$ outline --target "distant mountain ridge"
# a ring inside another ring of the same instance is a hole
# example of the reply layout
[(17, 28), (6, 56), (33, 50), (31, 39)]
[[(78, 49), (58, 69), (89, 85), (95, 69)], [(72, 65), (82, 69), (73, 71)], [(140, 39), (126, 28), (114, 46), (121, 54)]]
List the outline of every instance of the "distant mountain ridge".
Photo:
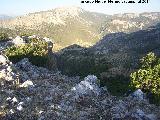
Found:
[(51, 37), (58, 47), (55, 49), (60, 49), (73, 44), (77, 44), (86, 47), (92, 46), (104, 36), (111, 33), (123, 32), (126, 33), (134, 32), (136, 31), (145, 29), (150, 26), (155, 25), (159, 22), (160, 22), (160, 12), (144, 13), (139, 14), (131, 13), (119, 14), (111, 15), (107, 15), (99, 13), (92, 12), (86, 11), (81, 8), (72, 6), (73, 7), (64, 7), (58, 8), (51, 10), (33, 13), (27, 14), (29, 15), (19, 16), (17, 17), (12, 19), (6, 20), (1, 21), (0, 27), (8, 28), (17, 31), (24, 33), (35, 34), (45, 37)]
[(5, 20), (13, 18), (12, 16), (4, 15), (0, 15), (0, 20)]

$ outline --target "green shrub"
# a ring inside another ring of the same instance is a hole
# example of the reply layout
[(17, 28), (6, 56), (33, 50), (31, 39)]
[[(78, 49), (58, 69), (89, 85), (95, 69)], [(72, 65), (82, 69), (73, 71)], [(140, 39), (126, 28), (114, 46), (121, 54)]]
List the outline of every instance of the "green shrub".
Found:
[(8, 35), (5, 33), (0, 33), (0, 41), (7, 41), (8, 39)]
[(22, 33), (21, 32), (20, 37), (24, 36), (28, 37), (32, 35), (32, 34), (27, 33), (25, 32), (26, 33)]
[(45, 67), (49, 66), (48, 63), (50, 60), (50, 58), (47, 53), (48, 53), (47, 47), (47, 43), (39, 40), (37, 39), (30, 39), (28, 44), (27, 44), (23, 46), (17, 46), (19, 47), (14, 46), (10, 47), (5, 50), (5, 53), (13, 63), (15, 63), (19, 61), (24, 58), (29, 58), (30, 62), (35, 65), (38, 66)]
[(129, 76), (131, 76), (131, 85), (135, 87), (135, 88), (139, 88), (141, 89), (149, 95), (153, 96), (151, 98), (150, 96), (150, 101), (152, 101), (154, 103), (160, 104), (160, 62), (159, 58), (156, 57), (154, 53), (149, 53), (149, 54), (141, 59), (141, 64), (142, 62), (141, 68), (137, 71), (133, 73)]
[(116, 75), (111, 77), (105, 78), (101, 78), (101, 86), (106, 86), (108, 90), (112, 95), (117, 96), (123, 96), (129, 92), (130, 88), (130, 82), (129, 77), (127, 77), (123, 75)]

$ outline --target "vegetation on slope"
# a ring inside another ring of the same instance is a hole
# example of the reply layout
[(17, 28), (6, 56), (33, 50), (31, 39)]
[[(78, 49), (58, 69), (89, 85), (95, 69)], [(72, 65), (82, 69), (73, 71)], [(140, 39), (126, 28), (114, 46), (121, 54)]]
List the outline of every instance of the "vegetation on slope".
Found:
[(0, 42), (7, 41), (8, 39), (8, 35), (5, 33), (0, 33)]
[(104, 71), (107, 71), (108, 67), (108, 64), (106, 60), (101, 57), (102, 58), (99, 58), (93, 55), (93, 53), (92, 53), (86, 49), (76, 45), (72, 45), (74, 46), (70, 46), (70, 48), (65, 48), (64, 52), (62, 49), (62, 53), (59, 54), (58, 59), (58, 68), (63, 72), (61, 73), (66, 74), (70, 76), (76, 76), (76, 75), (84, 77), (88, 75), (89, 74), (94, 74), (98, 76), (100, 76), (100, 73)]
[(151, 102), (155, 103), (160, 104), (160, 58), (157, 58), (154, 53), (149, 53), (149, 54), (141, 59), (141, 64), (142, 62), (141, 68), (137, 71), (131, 74), (131, 79), (132, 85), (133, 87), (142, 89), (146, 94), (147, 92), (148, 97), (149, 97)]
[(23, 46), (14, 46), (10, 47), (5, 50), (5, 53), (13, 63), (15, 63), (19, 61), (24, 58), (29, 58), (29, 59), (32, 63), (33, 64), (39, 66), (46, 67), (48, 62), (49, 62), (49, 58), (47, 54), (48, 50), (47, 52), (47, 43), (36, 39), (30, 39), (28, 44), (27, 44)]
[[(147, 84), (150, 85), (152, 82), (152, 80), (159, 80), (159, 70), (158, 72), (160, 60), (152, 54), (147, 55), (148, 57), (143, 58), (142, 66), (139, 71), (132, 73), (130, 82), (129, 75), (131, 72), (139, 67), (138, 62), (140, 58), (150, 51), (152, 51), (159, 55), (160, 55), (159, 48), (159, 34), (160, 36), (159, 29), (160, 31), (158, 24), (157, 27), (149, 28), (149, 29), (129, 34), (123, 34), (119, 37), (115, 37), (115, 38), (111, 36), (112, 39), (105, 39), (93, 49), (88, 49), (75, 45), (66, 48), (57, 53), (58, 56), (57, 65), (60, 71), (64, 74), (71, 76), (81, 76), (83, 77), (89, 74), (93, 74), (100, 78), (102, 86), (107, 86), (108, 90), (114, 95), (121, 96), (128, 92), (131, 88), (130, 86), (143, 89), (143, 91), (147, 93), (148, 96), (152, 96), (153, 99), (150, 100), (157, 104), (159, 100), (159, 87), (158, 89), (153, 86), (149, 87), (149, 86), (145, 88), (146, 84), (145, 82), (139, 82), (139, 79), (143, 81), (147, 80)], [(14, 62), (16, 62), (25, 57), (28, 57), (33, 64), (46, 67), (46, 63), (51, 64), (47, 60), (46, 55), (42, 53), (47, 51), (45, 47), (43, 49), (43, 43), (42, 46), (43, 50), (38, 47), (42, 43), (33, 46), (31, 43), (36, 43), (36, 40), (35, 40), (24, 46), (19, 48), (15, 47), (8, 48), (6, 53), (7, 53), (10, 59)], [(153, 58), (154, 64), (150, 67), (146, 67), (149, 63), (150, 57)], [(155, 85), (155, 83), (153, 82), (156, 87), (160, 85), (157, 81)], [(112, 68), (118, 69), (109, 73), (110, 69), (114, 70)], [(103, 77), (102, 73), (105, 72), (107, 77)], [(97, 52), (102, 53), (104, 52), (106, 54), (94, 54)], [(118, 74), (119, 70), (120, 67), (120, 74)], [(130, 71), (127, 73), (126, 75), (126, 71)], [(149, 78), (146, 78), (148, 74)], [(132, 80), (132, 86), (130, 83)], [(46, 59), (41, 59), (45, 57)], [(123, 72), (122, 67), (124, 70)], [(115, 34), (112, 35), (115, 36)]]

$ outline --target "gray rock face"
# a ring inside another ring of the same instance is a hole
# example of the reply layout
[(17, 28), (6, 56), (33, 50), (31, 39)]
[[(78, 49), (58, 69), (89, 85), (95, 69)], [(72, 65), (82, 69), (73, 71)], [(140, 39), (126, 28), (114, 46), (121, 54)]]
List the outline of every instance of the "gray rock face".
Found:
[(16, 64), (16, 66), (21, 68), (22, 70), (27, 71), (32, 70), (31, 66), (33, 65), (30, 63), (28, 58), (25, 58), (21, 60), (21, 61)]
[(14, 67), (11, 62), (8, 61), (8, 57), (7, 59), (6, 56), (0, 55), (0, 79), (1, 85), (5, 83), (6, 82), (16, 82), (16, 81), (18, 77), (19, 76), (15, 73), (16, 72), (12, 70), (13, 67), (14, 69)]
[(96, 81), (98, 81), (97, 77), (93, 75), (89, 75), (83, 79), (85, 80), (83, 81), (82, 81), (74, 87), (73, 86), (72, 91), (79, 95), (88, 94), (94, 93), (94, 94), (98, 96), (100, 93), (100, 89), (97, 83), (99, 83)]
[(157, 119), (155, 115), (153, 114), (148, 114), (150, 115), (145, 114), (142, 110), (138, 109), (133, 113), (132, 112), (132, 117), (139, 120), (144, 120), (142, 119), (149, 120), (156, 120)]
[[(23, 59), (15, 65), (10, 63), (4, 56), (1, 56), (2, 60), (0, 66), (0, 73), (5, 76), (3, 79), (6, 80), (6, 75), (12, 72), (17, 75), (15, 72), (16, 70), (19, 75), (19, 79), (20, 83), (15, 88), (14, 84), (10, 86), (6, 84), (0, 87), (0, 119), (4, 120), (13, 119), (20, 120), (21, 118), (25, 119), (53, 120), (71, 120), (69, 119), (78, 120), (110, 120), (114, 119), (133, 120), (160, 120), (160, 111), (159, 107), (150, 104), (142, 97), (144, 93), (142, 91), (138, 90), (128, 97), (121, 98), (121, 101), (119, 98), (112, 96), (108, 93), (107, 88), (99, 88), (99, 82), (96, 76), (92, 75), (89, 75), (83, 79), (81, 79), (78, 77), (70, 77), (63, 75), (59, 72), (55, 73), (44, 68), (38, 67), (31, 64), (27, 58)], [(12, 66), (15, 66), (13, 71)], [(17, 80), (14, 77), (13, 80)]]
[(21, 77), (23, 81), (28, 80), (31, 78), (32, 79), (37, 79), (41, 76), (42, 76), (44, 72), (45, 75), (45, 71), (47, 75), (48, 71), (48, 70), (44, 68), (38, 68), (38, 67), (33, 65), (30, 63), (28, 58), (25, 58), (23, 59), (16, 64), (16, 67), (21, 70)]
[(145, 94), (139, 89), (135, 91), (131, 96), (135, 99), (139, 100), (140, 101), (145, 99)]

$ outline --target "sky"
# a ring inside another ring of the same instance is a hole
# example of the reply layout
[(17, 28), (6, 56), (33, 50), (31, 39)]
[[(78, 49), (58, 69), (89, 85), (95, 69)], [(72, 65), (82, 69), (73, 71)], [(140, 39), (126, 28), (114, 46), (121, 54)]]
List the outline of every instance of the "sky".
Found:
[[(93, 4), (81, 3), (81, 0), (0, 0), (0, 15), (4, 15), (15, 16), (22, 15), (35, 12), (42, 11), (50, 10), (58, 7), (69, 6), (75, 6), (80, 7), (86, 10), (96, 12), (108, 14), (128, 13), (133, 13), (152, 12), (160, 12), (160, 0), (149, 0), (149, 2), (147, 3), (141, 4), (143, 3), (129, 4), (123, 3), (117, 4), (115, 3), (111, 4), (107, 3), (103, 4), (101, 3), (99, 4), (95, 3)], [(139, 0), (133, 0), (136, 2)]]

